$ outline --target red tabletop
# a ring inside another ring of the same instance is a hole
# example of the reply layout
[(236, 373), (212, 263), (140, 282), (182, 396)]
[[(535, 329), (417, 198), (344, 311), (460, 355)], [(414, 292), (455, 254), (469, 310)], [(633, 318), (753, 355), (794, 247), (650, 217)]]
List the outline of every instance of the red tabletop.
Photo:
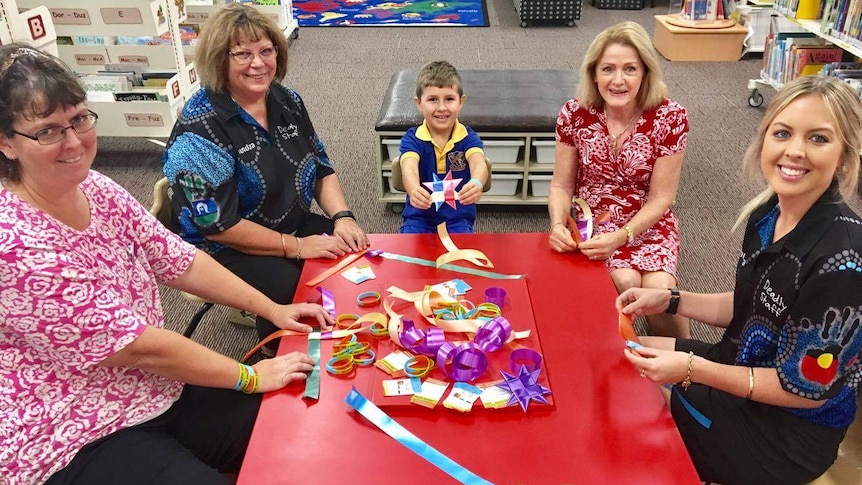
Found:
[[(559, 483), (670, 484), (695, 484), (700, 482), (657, 386), (644, 378), (625, 360), (614, 305), (615, 291), (604, 266), (576, 254), (560, 255), (549, 249), (545, 233), (452, 235), (460, 249), (481, 249), (495, 265), (494, 273), (525, 274), (529, 297), (553, 397), (553, 406), (531, 405), (526, 415), (518, 408), (485, 411), (477, 401), (473, 412), (464, 414), (438, 406), (433, 410), (417, 406), (382, 407), (385, 412), (417, 437), (477, 475), (493, 483), (555, 484)], [(343, 402), (353, 385), (371, 400), (369, 385), (380, 369), (361, 368), (350, 378), (334, 376), (321, 369), (320, 401), (302, 399), (304, 382), (265, 396), (237, 483), (244, 484), (428, 483), (455, 483), (451, 477), (389, 437)], [(473, 276), (385, 259), (362, 259), (352, 265), (370, 263), (377, 278), (356, 286), (337, 273), (320, 284), (335, 294), (338, 313), (353, 312), (350, 301), (362, 291), (380, 290), (401, 280), (434, 284), (456, 278), (475, 280)], [(433, 260), (445, 251), (436, 235), (386, 235), (371, 235), (372, 247), (393, 253)], [(302, 277), (304, 283), (331, 266), (333, 262), (307, 261)], [(279, 351), (307, 350), (307, 340), (301, 337), (283, 337)], [(302, 283), (295, 301), (305, 301), (318, 292)], [(321, 361), (329, 359), (332, 339), (321, 341)], [(380, 306), (365, 311), (383, 311)], [(421, 288), (401, 288), (411, 292)]]

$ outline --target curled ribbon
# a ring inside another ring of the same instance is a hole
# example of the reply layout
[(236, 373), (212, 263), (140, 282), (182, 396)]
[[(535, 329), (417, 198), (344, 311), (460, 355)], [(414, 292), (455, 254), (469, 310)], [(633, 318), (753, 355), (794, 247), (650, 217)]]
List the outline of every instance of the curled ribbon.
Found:
[(459, 249), (451, 239), (444, 221), (437, 226), (438, 235), (443, 245), (448, 252), (443, 254), (436, 259), (436, 266), (439, 268), (447, 263), (460, 260), (465, 260), (477, 266), (485, 268), (495, 268), (489, 259), (481, 251), (473, 249)]
[(462, 344), (458, 346), (448, 342), (443, 343), (437, 351), (436, 357), (437, 365), (452, 379), (459, 382), (471, 382), (481, 376), (487, 368), (489, 360), (487, 354), (499, 350), (510, 338), (513, 332), (508, 320), (503, 317), (497, 317), (482, 325), (478, 330), (473, 342)]
[(488, 366), (488, 358), (485, 352), (477, 344), (470, 342), (462, 344), (457, 347), (453, 344), (449, 342), (445, 342), (439, 349), (437, 353), (436, 360), (437, 366), (443, 370), (449, 377), (458, 382), (472, 382), (484, 373)]
[(583, 219), (577, 219), (575, 208), (573, 205), (571, 212), (567, 217), (568, 224), (578, 243), (584, 242), (592, 237), (593, 227), (593, 215), (591, 209), (582, 198), (573, 198), (573, 203), (581, 208), (583, 215)]
[(416, 328), (412, 320), (405, 319), (402, 323), (401, 331), (399, 333), (399, 339), (403, 347), (412, 352), (432, 356), (436, 355), (437, 351), (445, 341), (444, 330), (437, 328), (429, 328), (426, 332)]
[(332, 292), (326, 289), (321, 286), (315, 288), (320, 292), (321, 296), (321, 304), (327, 311), (334, 320), (336, 317), (335, 302), (335, 298)]

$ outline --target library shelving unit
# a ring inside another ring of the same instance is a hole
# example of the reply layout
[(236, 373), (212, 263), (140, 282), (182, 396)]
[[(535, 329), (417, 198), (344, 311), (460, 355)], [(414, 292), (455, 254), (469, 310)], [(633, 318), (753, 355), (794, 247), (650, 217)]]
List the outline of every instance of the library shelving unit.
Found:
[(46, 7), (42, 6), (20, 13), (15, 0), (0, 0), (0, 45), (15, 42), (22, 42), (57, 56), (56, 35), (50, 13)]
[[(788, 32), (811, 33), (829, 42), (835, 46), (858, 58), (862, 58), (862, 42), (845, 33), (834, 28), (828, 19), (816, 18), (818, 14), (823, 14), (820, 3), (824, 0), (777, 0), (774, 6), (774, 14), (770, 28), (770, 32)], [(759, 88), (767, 86), (777, 90), (781, 88), (781, 83), (769, 78), (768, 74), (762, 71), (760, 77), (749, 80), (747, 88), (751, 91), (747, 103), (753, 107), (759, 107), (764, 100)], [(842, 9), (850, 8), (849, 2), (844, 2)], [(825, 0), (831, 4), (831, 0)], [(847, 16), (846, 11), (842, 15)], [(858, 16), (861, 12), (856, 12)]]
[(198, 77), (193, 64), (187, 61), (179, 42), (180, 36), (179, 23), (186, 19), (184, 3), (171, 0), (78, 0), (72, 3), (67, 0), (16, 0), (20, 9), (34, 9), (40, 6), (47, 7), (57, 36), (141, 36), (158, 37), (169, 32), (172, 40), (169, 46), (58, 45), (59, 57), (77, 71), (89, 74), (101, 69), (107, 63), (138, 62), (157, 69), (174, 68), (178, 73), (168, 80), (166, 88), (167, 101), (132, 101), (128, 102), (92, 101), (87, 104), (100, 116), (99, 136), (151, 137), (162, 138), (169, 136), (177, 115), (187, 97), (199, 87)]
[[(298, 22), (294, 16), (291, 0), (280, 0), (278, 5), (253, 5), (258, 9), (273, 19), (282, 29), (284, 34), (287, 39), (296, 39), (298, 36)], [(223, 1), (220, 5), (201, 5), (191, 4), (187, 5), (187, 9), (188, 13), (186, 23), (203, 25), (212, 13), (219, 8), (224, 5)]]

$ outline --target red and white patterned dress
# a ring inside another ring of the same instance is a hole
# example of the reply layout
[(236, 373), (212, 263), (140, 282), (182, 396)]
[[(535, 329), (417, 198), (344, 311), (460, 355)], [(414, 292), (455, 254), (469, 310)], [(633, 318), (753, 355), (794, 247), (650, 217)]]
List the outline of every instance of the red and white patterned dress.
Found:
[(164, 323), (157, 283), (167, 283), (182, 274), (191, 264), (196, 250), (153, 218), (125, 189), (93, 170), (80, 186), (90, 204), (90, 225), (81, 232), (67, 226), (31, 206), (0, 185), (0, 485), (39, 484), (67, 465), (82, 447), (113, 432), (145, 421), (164, 413), (181, 394), (182, 383), (131, 367), (99, 367), (99, 362), (133, 342), (148, 326), (161, 327)]
[[(577, 99), (571, 99), (562, 107), (557, 121), (556, 140), (578, 150), (578, 165), (576, 185), (576, 195), (587, 202), (596, 217), (610, 211), (610, 223), (594, 226), (595, 234), (612, 232), (627, 224), (645, 204), (649, 195), (651, 177), (655, 162), (659, 158), (669, 156), (686, 151), (688, 122), (686, 110), (676, 102), (666, 99), (654, 110), (646, 110), (636, 122), (633, 133), (623, 143), (618, 153), (614, 155), (603, 108), (581, 107)], [(632, 243), (621, 246), (605, 261), (609, 271), (621, 268), (631, 268), (644, 272), (663, 271), (676, 276), (679, 248), (678, 221), (669, 208), (654, 226), (635, 237)]]

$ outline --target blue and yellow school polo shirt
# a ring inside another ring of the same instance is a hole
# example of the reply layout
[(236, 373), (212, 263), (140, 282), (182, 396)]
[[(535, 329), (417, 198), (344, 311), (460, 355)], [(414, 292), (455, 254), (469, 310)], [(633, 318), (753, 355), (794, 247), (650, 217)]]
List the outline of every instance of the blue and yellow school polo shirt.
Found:
[[(451, 137), (442, 148), (435, 145), (425, 122), (421, 125), (410, 129), (402, 136), (400, 148), (401, 158), (418, 158), (420, 183), (432, 181), (435, 173), (441, 180), (450, 169), (454, 178), (462, 178), (461, 182), (456, 186), (457, 191), (472, 179), (467, 158), (475, 153), (484, 153), (483, 144), (478, 135), (470, 128), (456, 121)], [(436, 225), (444, 221), (459, 219), (466, 219), (473, 222), (476, 216), (476, 204), (465, 205), (458, 203), (456, 210), (445, 204), (438, 210), (433, 206), (426, 210), (421, 210), (409, 205), (409, 195), (402, 215), (404, 219), (413, 218), (424, 219), (428, 223)]]

